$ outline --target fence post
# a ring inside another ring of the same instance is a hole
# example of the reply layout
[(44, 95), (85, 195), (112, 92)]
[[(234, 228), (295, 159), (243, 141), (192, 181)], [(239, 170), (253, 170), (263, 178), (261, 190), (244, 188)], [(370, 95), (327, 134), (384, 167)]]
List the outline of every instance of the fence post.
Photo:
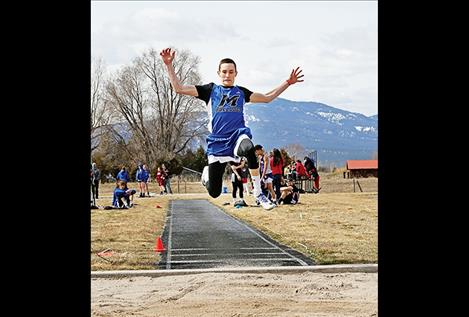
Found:
[(357, 184), (360, 190), (360, 192), (364, 192), (363, 191), (357, 179)]
[(355, 178), (353, 178), (353, 190), (355, 194)]

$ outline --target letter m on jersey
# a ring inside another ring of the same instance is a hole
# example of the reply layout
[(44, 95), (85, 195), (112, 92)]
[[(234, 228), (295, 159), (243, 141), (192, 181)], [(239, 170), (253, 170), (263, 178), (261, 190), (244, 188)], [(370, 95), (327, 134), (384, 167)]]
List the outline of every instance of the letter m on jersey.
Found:
[(240, 95), (236, 95), (229, 97), (227, 96), (229, 95), (223, 95), (223, 97), (217, 107), (216, 111), (219, 112), (223, 111), (224, 107), (226, 104), (230, 104), (232, 107), (236, 107), (238, 99), (240, 98)]

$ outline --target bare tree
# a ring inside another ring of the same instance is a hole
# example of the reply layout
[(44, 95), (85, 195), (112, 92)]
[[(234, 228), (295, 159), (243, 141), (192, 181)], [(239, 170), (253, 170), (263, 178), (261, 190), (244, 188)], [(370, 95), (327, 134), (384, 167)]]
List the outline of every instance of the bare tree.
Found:
[(284, 148), (289, 154), (292, 158), (293, 160), (297, 160), (298, 159), (302, 160), (302, 157), (305, 156), (306, 152), (305, 148), (301, 145), (299, 144), (293, 143), (285, 146)]
[[(186, 148), (191, 141), (205, 133), (206, 117), (201, 115), (203, 103), (195, 98), (177, 94), (173, 91), (159, 55), (155, 50), (151, 49), (140, 57), (135, 59), (131, 65), (126, 67), (118, 73), (115, 79), (109, 81), (106, 89), (110, 102), (128, 126), (132, 136), (132, 142), (136, 143), (134, 156), (139, 158), (152, 166), (158, 161), (169, 161)], [(180, 53), (178, 59), (174, 66), (176, 71), (182, 82), (193, 84), (200, 84), (200, 77), (197, 70), (198, 59), (186, 51)]]
[[(152, 49), (137, 60), (137, 64), (151, 83), (151, 88), (154, 94), (151, 106), (154, 111), (154, 128), (162, 142), (158, 142), (158, 150), (161, 156), (166, 159), (171, 159), (177, 154), (184, 150), (190, 141), (202, 135), (206, 132), (205, 128), (207, 121), (206, 117), (201, 118), (201, 112), (204, 110), (202, 102), (192, 97), (175, 93), (170, 83), (158, 52)], [(200, 84), (201, 80), (197, 68), (199, 62), (199, 58), (193, 56), (189, 51), (181, 51), (178, 55), (178, 59), (173, 63), (175, 71), (183, 84)]]
[(104, 96), (104, 84), (105, 80), (104, 76), (105, 68), (103, 60), (99, 58), (92, 61), (91, 88), (91, 100), (90, 98), (91, 114), (90, 118), (91, 122), (91, 129), (90, 133), (91, 137), (91, 151), (93, 152), (99, 145), (101, 136), (107, 131), (107, 126), (109, 122), (110, 118), (108, 103)]

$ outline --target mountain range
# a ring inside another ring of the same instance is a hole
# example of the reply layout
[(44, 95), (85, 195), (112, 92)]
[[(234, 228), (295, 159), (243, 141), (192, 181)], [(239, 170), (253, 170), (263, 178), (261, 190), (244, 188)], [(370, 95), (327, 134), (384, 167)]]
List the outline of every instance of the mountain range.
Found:
[(249, 104), (245, 106), (245, 117), (246, 125), (250, 127), (253, 135), (253, 143), (262, 144), (266, 149), (279, 148), (292, 144), (298, 144), (304, 147), (307, 153), (317, 151), (318, 164), (323, 165), (341, 167), (345, 165), (345, 161), (351, 159), (371, 159), (377, 153), (378, 141), (378, 115), (368, 116), (362, 114), (343, 110), (322, 103), (293, 101), (277, 98), (268, 104)]

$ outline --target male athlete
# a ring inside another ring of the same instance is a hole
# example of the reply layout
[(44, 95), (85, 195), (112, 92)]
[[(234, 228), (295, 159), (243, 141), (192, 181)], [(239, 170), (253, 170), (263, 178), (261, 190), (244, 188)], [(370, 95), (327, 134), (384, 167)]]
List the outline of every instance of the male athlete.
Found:
[(178, 93), (196, 97), (206, 102), (209, 116), (208, 128), (210, 133), (207, 139), (207, 152), (209, 165), (204, 168), (202, 176), (202, 182), (207, 189), (209, 194), (214, 198), (218, 197), (221, 193), (222, 188), (223, 176), (227, 162), (239, 162), (241, 157), (246, 157), (253, 182), (254, 196), (264, 209), (270, 210), (276, 206), (266, 198), (261, 189), (258, 162), (255, 152), (254, 146), (251, 140), (252, 136), (250, 129), (245, 124), (243, 111), (245, 103), (268, 103), (277, 97), (291, 85), (304, 80), (299, 79), (305, 75), (299, 75), (302, 71), (297, 68), (292, 71), (288, 79), (275, 89), (265, 94), (253, 92), (243, 87), (234, 85), (235, 78), (237, 74), (236, 63), (231, 59), (227, 58), (220, 60), (218, 74), (221, 84), (216, 86), (213, 82), (205, 85), (182, 85), (176, 75), (172, 63), (176, 53), (169, 48), (161, 50), (160, 55), (167, 69), (172, 87)]

